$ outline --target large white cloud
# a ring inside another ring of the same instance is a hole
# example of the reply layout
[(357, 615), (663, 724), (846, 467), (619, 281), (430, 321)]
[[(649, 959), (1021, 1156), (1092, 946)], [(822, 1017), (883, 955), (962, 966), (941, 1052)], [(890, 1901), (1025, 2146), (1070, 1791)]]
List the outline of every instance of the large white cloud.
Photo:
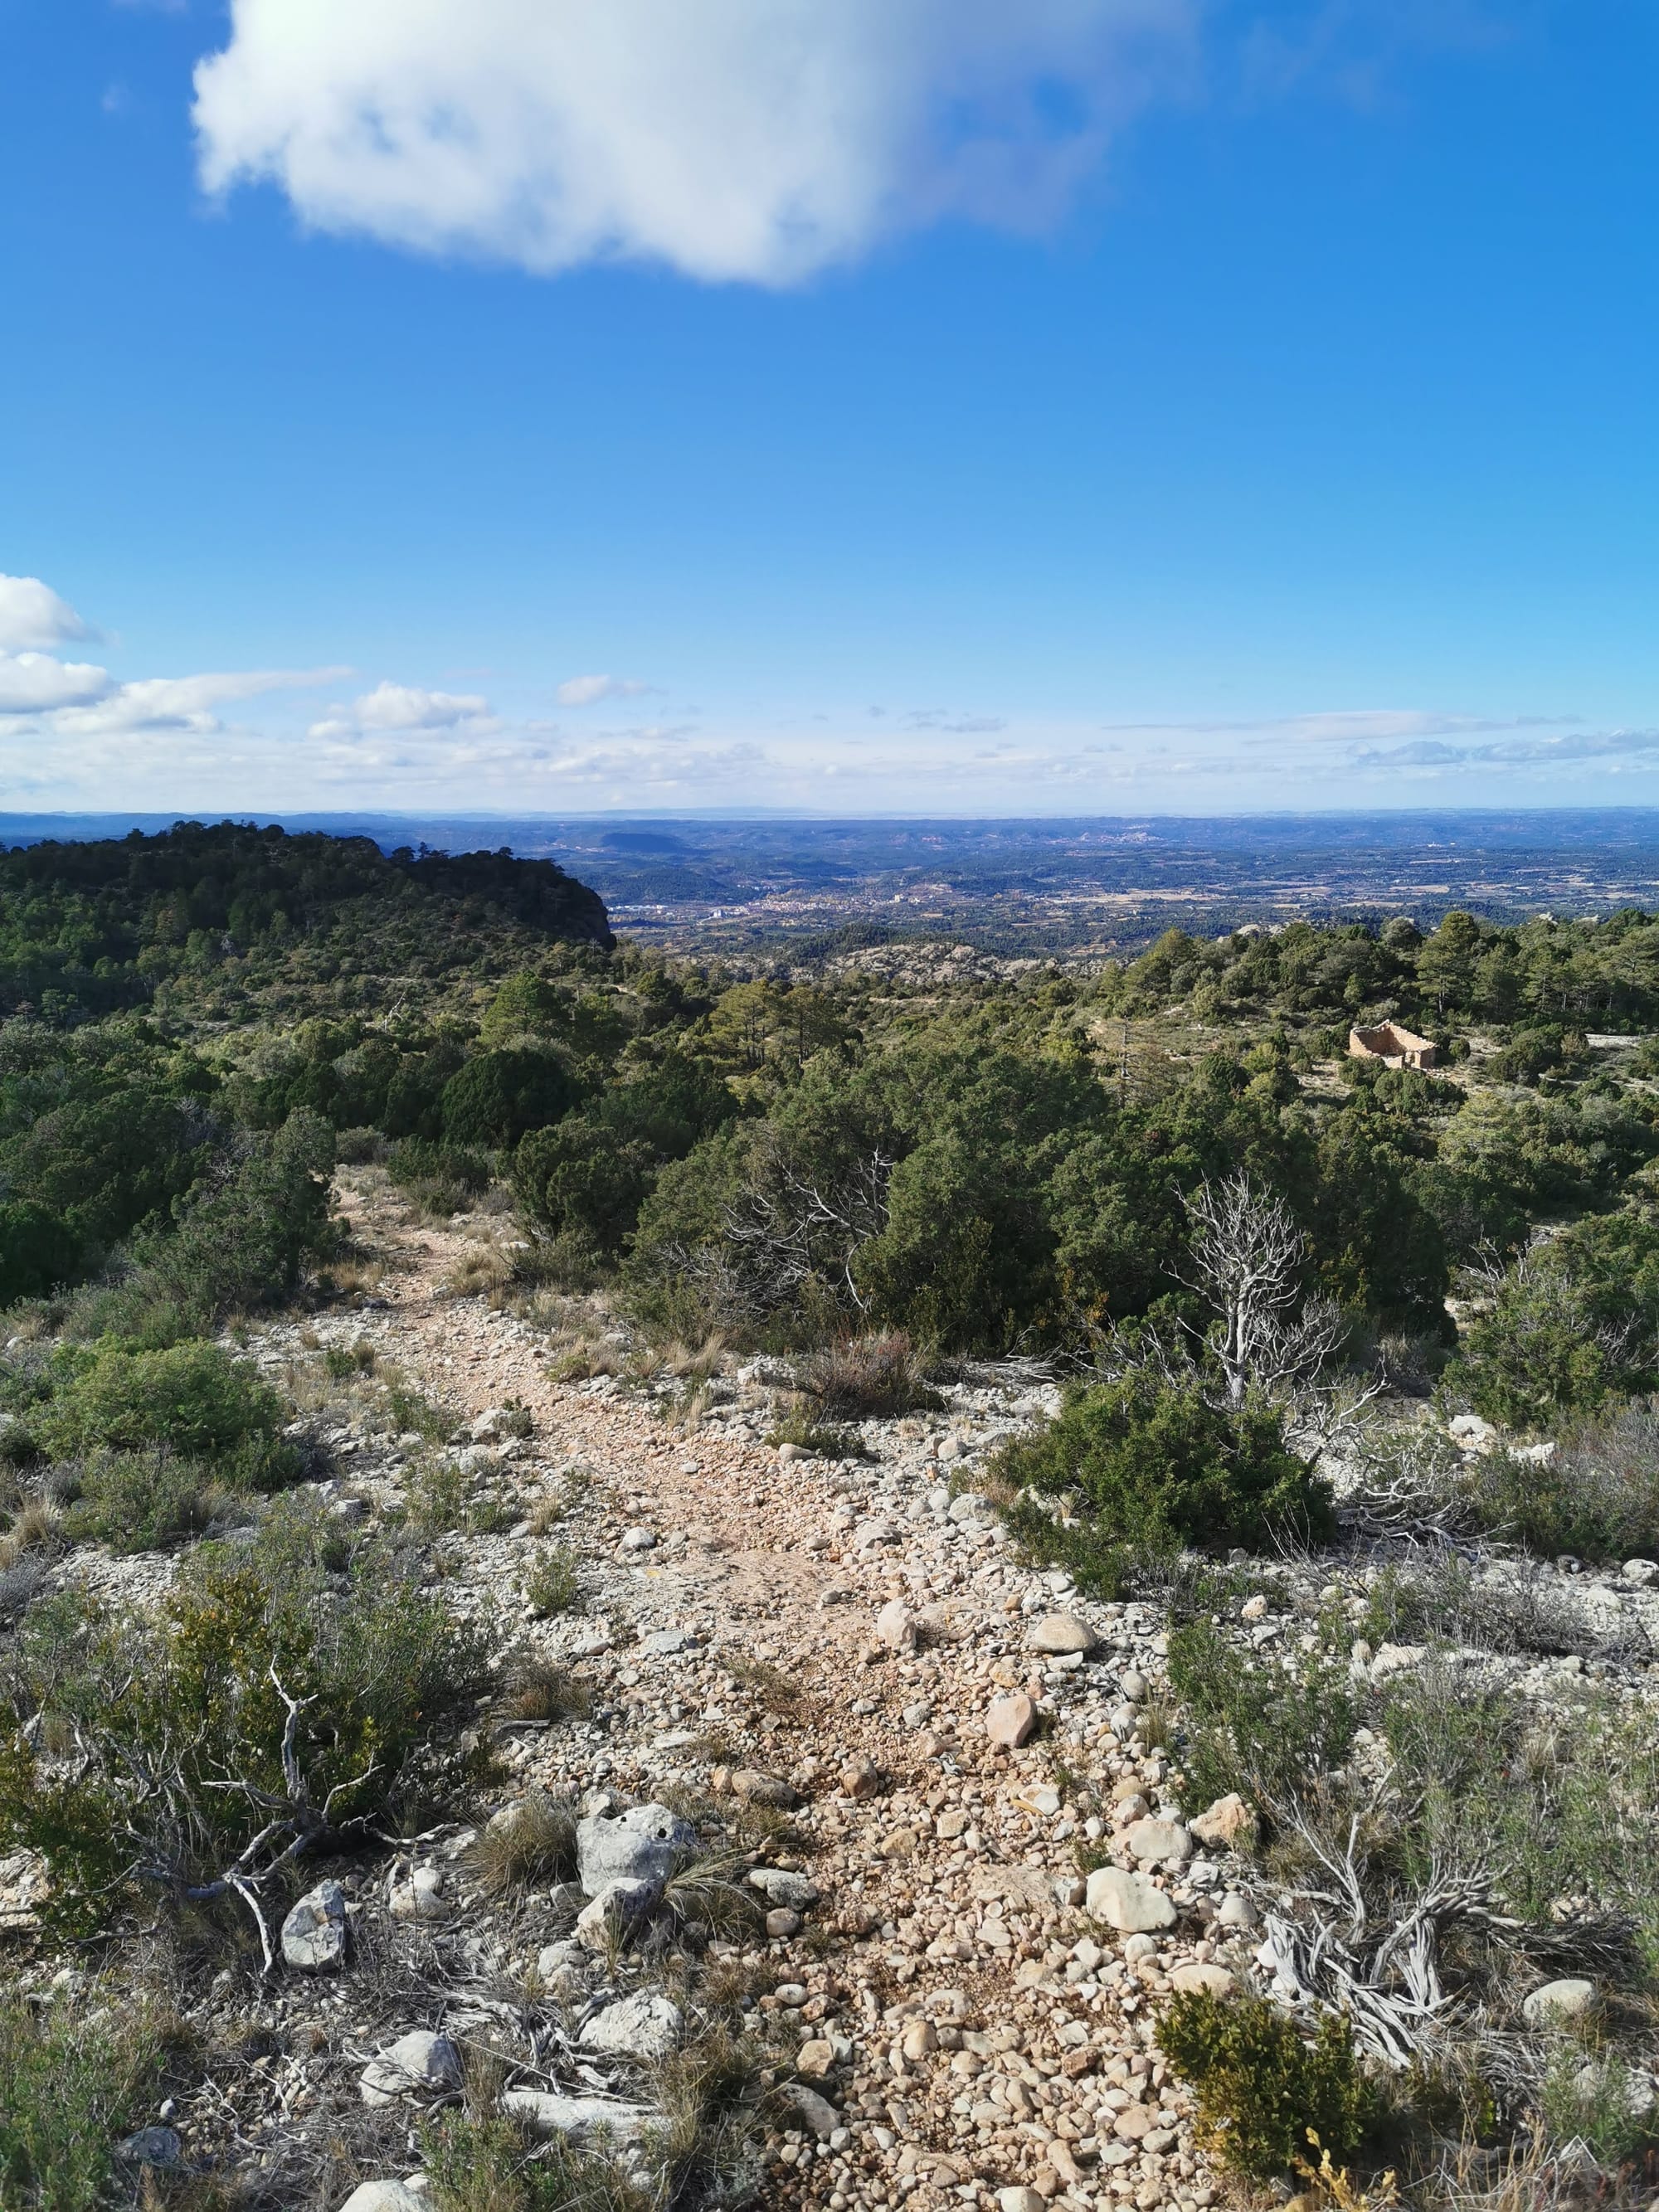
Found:
[(1195, 0), (232, 0), (230, 42), (197, 69), (195, 111), (203, 179), (216, 192), (244, 180), (274, 180), (308, 223), (425, 251), (497, 257), (544, 273), (591, 260), (642, 258), (704, 279), (787, 283), (858, 253), (884, 234), (952, 215), (1021, 225), (1052, 216), (1097, 161), (1111, 125), (1188, 51)]
[(54, 647), (65, 641), (88, 637), (94, 634), (74, 609), (40, 579), (0, 574), (0, 651), (9, 652)]

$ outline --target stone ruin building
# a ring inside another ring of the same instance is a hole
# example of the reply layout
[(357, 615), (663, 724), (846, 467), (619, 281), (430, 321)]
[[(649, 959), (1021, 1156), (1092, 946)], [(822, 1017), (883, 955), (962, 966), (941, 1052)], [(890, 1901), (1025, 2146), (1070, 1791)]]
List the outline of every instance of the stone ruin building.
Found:
[(1437, 1065), (1437, 1048), (1432, 1042), (1392, 1022), (1372, 1026), (1351, 1028), (1348, 1046), (1349, 1056), (1380, 1060), (1389, 1067), (1431, 1068)]

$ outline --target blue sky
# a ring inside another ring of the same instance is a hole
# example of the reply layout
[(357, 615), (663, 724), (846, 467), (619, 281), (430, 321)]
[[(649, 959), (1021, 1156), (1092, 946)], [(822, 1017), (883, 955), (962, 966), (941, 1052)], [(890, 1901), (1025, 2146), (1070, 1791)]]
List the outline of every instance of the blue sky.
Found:
[(770, 805), (832, 811), (1076, 812), (1659, 801), (1659, 149), (1652, 130), (1659, 12), (1633, 0), (489, 0), (0, 1), (0, 807), (595, 809)]

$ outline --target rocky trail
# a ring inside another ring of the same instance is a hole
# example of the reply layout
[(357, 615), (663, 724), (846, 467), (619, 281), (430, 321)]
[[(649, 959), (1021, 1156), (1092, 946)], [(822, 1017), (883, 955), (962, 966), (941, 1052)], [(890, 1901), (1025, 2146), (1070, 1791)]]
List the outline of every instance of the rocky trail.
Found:
[[(712, 1808), (743, 1849), (734, 1875), (757, 1900), (754, 1927), (707, 1942), (659, 2019), (662, 2036), (694, 2033), (700, 1984), (737, 1986), (777, 2060), (761, 2201), (816, 2205), (1166, 2203), (1192, 2212), (1216, 2192), (1189, 2139), (1188, 2106), (1152, 2045), (1152, 2008), (1173, 1987), (1224, 1984), (1255, 1917), (1218, 1822), (1203, 1843), (1174, 1816), (1152, 1724), (1163, 1641), (1151, 1608), (1082, 1602), (1066, 1576), (1024, 1567), (971, 1485), (987, 1449), (1053, 1403), (1025, 1378), (954, 1387), (943, 1412), (861, 1426), (866, 1459), (830, 1462), (766, 1444), (771, 1395), (763, 1370), (741, 1370), (687, 1433), (611, 1376), (552, 1382), (545, 1332), (481, 1296), (453, 1293), (478, 1254), (478, 1225), (417, 1226), (376, 1177), (340, 1196), (380, 1274), (363, 1305), (313, 1324), (313, 1343), (362, 1346), (461, 1417), (473, 1438), (459, 1461), (507, 1526), (456, 1538), (450, 1592), (565, 1674), (585, 1714), (504, 1728), (496, 1747), (511, 1774), (496, 1819), (539, 1791), (578, 1797), (606, 1830), (630, 1807)], [(653, 2045), (651, 1945), (619, 1949), (582, 1884), (501, 1911), (469, 1884), (469, 1833), (438, 1835), (398, 1869), (390, 1911), (434, 1929), (464, 1925), (501, 1974), (537, 1973), (562, 1999), (584, 2058), (599, 2019), (615, 2063), (562, 2087), (630, 2096), (629, 2062)], [(379, 1510), (398, 1501), (417, 1440), (386, 1443), (351, 1419), (323, 1431), (342, 1511)], [(523, 1592), (550, 1531), (578, 1563), (580, 1607), (538, 1620)], [(297, 1329), (269, 1330), (252, 1348), (270, 1365), (296, 1358)], [(1079, 1844), (1104, 1868), (1085, 1882)]]

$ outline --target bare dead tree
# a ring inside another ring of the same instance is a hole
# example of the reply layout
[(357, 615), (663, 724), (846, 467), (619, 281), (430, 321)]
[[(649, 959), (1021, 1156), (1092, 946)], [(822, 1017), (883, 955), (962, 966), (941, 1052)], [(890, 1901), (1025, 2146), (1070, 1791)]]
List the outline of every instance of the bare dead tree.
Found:
[(833, 1185), (807, 1176), (781, 1144), (773, 1140), (763, 1157), (758, 1173), (738, 1202), (726, 1209), (722, 1225), (725, 1240), (742, 1255), (744, 1269), (759, 1301), (769, 1309), (782, 1305), (814, 1278), (830, 1282), (838, 1297), (860, 1315), (868, 1304), (856, 1280), (855, 1263), (860, 1249), (885, 1229), (889, 1216), (888, 1189), (896, 1159), (878, 1146), (854, 1160)]
[[(365, 1784), (379, 1769), (377, 1761), (329, 1790), (320, 1803), (314, 1801), (298, 1757), (299, 1719), (311, 1699), (295, 1699), (284, 1687), (273, 1662), (268, 1675), (287, 1711), (278, 1756), (283, 1786), (266, 1790), (240, 1773), (191, 1777), (208, 1749), (206, 1735), (164, 1729), (155, 1737), (88, 1736), (77, 1722), (74, 1727), (76, 1781), (96, 1771), (118, 1814), (111, 1827), (129, 1854), (115, 1884), (145, 1882), (186, 1902), (206, 1902), (234, 1893), (249, 1912), (258, 1931), (265, 1972), (274, 1969), (275, 1956), (263, 1899), (279, 1870), (332, 1833), (335, 1802)], [(203, 1869), (214, 1863), (213, 1830), (196, 1797), (198, 1788), (239, 1796), (254, 1808), (261, 1825), (234, 1857), (209, 1875)], [(110, 1701), (118, 1705), (133, 1684), (131, 1677)]]
[(1229, 1401), (1237, 1405), (1253, 1389), (1283, 1397), (1311, 1382), (1323, 1369), (1341, 1340), (1342, 1317), (1330, 1300), (1304, 1297), (1302, 1278), (1305, 1240), (1285, 1202), (1241, 1170), (1218, 1184), (1206, 1181), (1185, 1202), (1193, 1231), (1190, 1286), (1206, 1298), (1217, 1317), (1206, 1340), (1224, 1372)]

